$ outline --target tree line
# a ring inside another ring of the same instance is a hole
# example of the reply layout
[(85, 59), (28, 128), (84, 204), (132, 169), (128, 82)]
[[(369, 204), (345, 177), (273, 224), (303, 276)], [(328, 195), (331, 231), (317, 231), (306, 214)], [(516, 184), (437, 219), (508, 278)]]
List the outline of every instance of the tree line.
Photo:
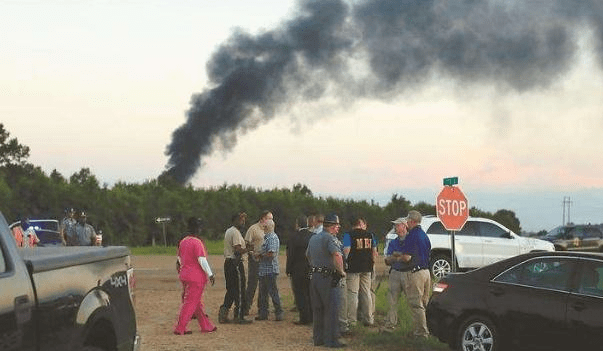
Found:
[[(0, 209), (9, 224), (21, 217), (63, 219), (65, 209), (72, 208), (87, 212), (88, 221), (97, 231), (102, 230), (104, 243), (115, 245), (142, 246), (156, 244), (175, 245), (186, 231), (186, 220), (193, 216), (201, 218), (204, 235), (209, 239), (220, 239), (231, 224), (232, 215), (241, 211), (248, 213), (248, 225), (256, 222), (262, 210), (270, 210), (274, 214), (277, 233), (284, 245), (289, 234), (295, 230), (295, 218), (300, 215), (336, 213), (340, 216), (343, 230), (350, 227), (350, 221), (353, 216), (361, 215), (367, 220), (369, 227), (380, 239), (391, 227), (390, 221), (415, 209), (426, 215), (435, 215), (435, 206), (424, 202), (413, 204), (398, 194), (393, 194), (389, 202), (383, 206), (373, 201), (344, 199), (315, 196), (307, 186), (299, 183), (287, 188), (263, 189), (238, 185), (224, 184), (218, 187), (196, 188), (190, 185), (183, 186), (166, 176), (140, 183), (118, 182), (112, 186), (102, 185), (89, 168), (84, 167), (67, 178), (55, 170), (47, 174), (39, 167), (28, 162), (29, 147), (22, 145), (5, 130), (0, 122)], [(492, 218), (517, 233), (521, 232), (520, 223), (513, 211), (503, 209), (492, 214), (472, 207), (469, 215)], [(170, 218), (169, 222), (159, 223), (156, 218)]]

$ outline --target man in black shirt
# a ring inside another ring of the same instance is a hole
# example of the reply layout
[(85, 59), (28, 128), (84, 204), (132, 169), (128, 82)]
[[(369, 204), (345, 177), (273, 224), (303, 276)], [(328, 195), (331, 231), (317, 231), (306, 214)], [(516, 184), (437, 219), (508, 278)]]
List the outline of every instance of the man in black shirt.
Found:
[(362, 301), (360, 306), (364, 309), (361, 314), (365, 320), (361, 321), (366, 325), (374, 325), (372, 306), (371, 283), (371, 277), (377, 252), (375, 241), (372, 234), (367, 231), (366, 219), (359, 217), (352, 219), (352, 230), (343, 235), (344, 254), (347, 263), (346, 274), (346, 278), (347, 322), (349, 326), (356, 325), (357, 319), (359, 300)]

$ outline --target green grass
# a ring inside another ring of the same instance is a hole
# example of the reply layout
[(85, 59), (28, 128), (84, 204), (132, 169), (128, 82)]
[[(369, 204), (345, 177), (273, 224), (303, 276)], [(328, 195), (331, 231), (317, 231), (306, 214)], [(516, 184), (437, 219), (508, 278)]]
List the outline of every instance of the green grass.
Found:
[[(133, 255), (170, 255), (177, 256), (177, 246), (169, 246), (155, 245), (157, 246), (129, 247)], [(224, 251), (224, 240), (204, 240), (207, 250), (210, 255), (223, 255)], [(285, 254), (285, 246), (281, 244), (280, 249), (280, 254), (283, 255)]]
[[(447, 345), (440, 342), (434, 337), (429, 337), (427, 340), (415, 339), (407, 337), (411, 332), (413, 323), (406, 299), (403, 295), (399, 300), (398, 307), (399, 324), (393, 333), (389, 333), (376, 331), (374, 328), (368, 328), (360, 325), (354, 328), (351, 343), (359, 345), (361, 350), (410, 351), (450, 351)], [(376, 292), (377, 298), (376, 303), (375, 320), (376, 324), (382, 324), (389, 307), (387, 299), (388, 289), (387, 277), (385, 277)]]
[[(130, 248), (132, 255), (168, 255), (177, 256), (177, 246), (169, 246), (155, 245), (157, 246), (131, 247)], [(205, 244), (209, 254), (212, 255), (223, 255), (224, 249), (224, 245), (223, 240), (205, 240)]]

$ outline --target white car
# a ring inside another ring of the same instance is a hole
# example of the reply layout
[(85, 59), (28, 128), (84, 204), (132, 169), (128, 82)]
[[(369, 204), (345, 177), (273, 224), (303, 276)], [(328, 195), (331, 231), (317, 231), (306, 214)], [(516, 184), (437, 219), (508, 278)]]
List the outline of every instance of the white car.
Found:
[[(469, 217), (461, 230), (455, 233), (455, 248), (457, 268), (461, 271), (480, 267), (511, 257), (524, 253), (540, 251), (555, 251), (554, 245), (548, 241), (520, 236), (495, 221), (485, 218)], [(436, 278), (441, 278), (451, 271), (452, 267), (451, 242), (451, 236), (436, 216), (423, 216), (421, 226), (430, 239), (431, 245), (430, 269)], [(385, 249), (384, 254), (387, 253), (388, 242), (397, 237), (393, 228), (386, 234)]]

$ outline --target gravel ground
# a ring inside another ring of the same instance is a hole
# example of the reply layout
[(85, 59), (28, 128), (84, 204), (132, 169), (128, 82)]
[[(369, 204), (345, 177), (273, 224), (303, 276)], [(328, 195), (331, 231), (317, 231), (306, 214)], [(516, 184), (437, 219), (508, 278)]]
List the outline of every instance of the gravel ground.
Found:
[[(239, 351), (298, 350), (321, 350), (326, 348), (315, 348), (312, 343), (312, 331), (310, 326), (299, 326), (292, 323), (298, 319), (298, 313), (290, 311), (294, 305), (289, 280), (284, 273), (285, 258), (280, 256), (281, 272), (278, 281), (279, 292), (285, 313), (285, 321), (274, 322), (274, 314), (269, 315), (269, 321), (254, 321), (251, 325), (219, 324), (217, 316), (219, 307), (223, 302), (225, 287), (222, 256), (210, 256), (209, 261), (216, 278), (216, 285), (207, 287), (204, 294), (206, 310), (210, 318), (217, 326), (218, 330), (212, 333), (201, 333), (194, 319), (189, 325), (189, 329), (193, 331), (192, 335), (176, 336), (171, 333), (177, 317), (181, 295), (181, 286), (175, 268), (175, 256), (134, 256), (132, 260), (135, 270), (136, 287), (135, 300), (139, 333), (142, 338), (142, 351), (167, 350), (235, 350)], [(255, 303), (248, 318), (253, 319), (257, 314), (257, 306)]]

